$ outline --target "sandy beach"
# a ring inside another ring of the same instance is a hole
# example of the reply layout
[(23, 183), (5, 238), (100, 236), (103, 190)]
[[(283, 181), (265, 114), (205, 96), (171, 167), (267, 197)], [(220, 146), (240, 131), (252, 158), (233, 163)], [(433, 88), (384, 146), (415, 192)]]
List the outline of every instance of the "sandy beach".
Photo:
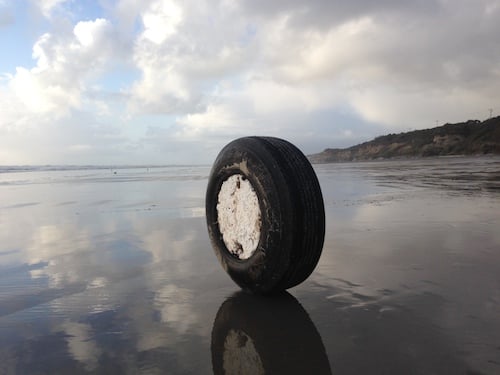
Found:
[(254, 369), (270, 372), (330, 374), (392, 373), (433, 374), (499, 374), (500, 365), (500, 157), (474, 157), (315, 165), (325, 200), (327, 225), (324, 249), (319, 265), (308, 280), (277, 299), (264, 299), (241, 293), (219, 265), (209, 242), (205, 224), (204, 197), (210, 166), (112, 168), (3, 170), (0, 174), (0, 374), (160, 374), (221, 374), (231, 359), (225, 353), (232, 334), (247, 341), (239, 356), (252, 351)]

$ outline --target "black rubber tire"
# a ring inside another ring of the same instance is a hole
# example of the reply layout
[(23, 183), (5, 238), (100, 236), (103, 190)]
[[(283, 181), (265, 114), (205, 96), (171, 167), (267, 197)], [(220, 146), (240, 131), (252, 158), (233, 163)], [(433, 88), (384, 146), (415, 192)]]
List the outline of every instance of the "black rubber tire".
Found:
[[(309, 161), (299, 149), (287, 141), (271, 137), (245, 137), (233, 141), (223, 148), (215, 161), (210, 174), (206, 196), (206, 216), (209, 235), (216, 254), (222, 266), (230, 276), (242, 289), (261, 294), (276, 293), (297, 285), (302, 282), (312, 273), (318, 262), (322, 251), (325, 231), (325, 217), (323, 197), (317, 177)], [(232, 254), (227, 248), (219, 229), (217, 207), (219, 192), (224, 181), (236, 173), (249, 180), (257, 196), (261, 214), (261, 225), (260, 238), (256, 250), (250, 258), (242, 259)]]
[(213, 373), (217, 375), (222, 374), (323, 374), (331, 374), (330, 364), (321, 337), (306, 311), (294, 297), (286, 292), (277, 295), (272, 298), (239, 292), (222, 303), (215, 319), (212, 331), (211, 348)]

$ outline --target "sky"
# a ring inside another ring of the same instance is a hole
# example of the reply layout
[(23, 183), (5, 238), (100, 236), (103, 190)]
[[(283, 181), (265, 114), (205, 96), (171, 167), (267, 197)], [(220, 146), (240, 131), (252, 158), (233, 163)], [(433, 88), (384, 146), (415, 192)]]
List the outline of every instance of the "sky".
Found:
[(269, 135), (288, 139), (308, 155), (328, 148), (347, 147), (387, 133), (396, 133), (471, 119), (483, 120), (500, 114), (500, 0), (309, 0), (241, 0), (88, 0), (0, 0), (0, 165), (39, 164), (211, 164), (222, 147), (235, 138), (251, 135)]

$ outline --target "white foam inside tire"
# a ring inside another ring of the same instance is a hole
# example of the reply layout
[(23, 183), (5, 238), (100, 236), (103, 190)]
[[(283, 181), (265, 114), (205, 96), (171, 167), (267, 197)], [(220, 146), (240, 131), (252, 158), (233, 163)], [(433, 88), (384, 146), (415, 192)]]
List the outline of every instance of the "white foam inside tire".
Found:
[(239, 173), (231, 176), (223, 182), (218, 195), (217, 212), (219, 229), (227, 249), (234, 255), (241, 259), (246, 259), (250, 258), (257, 248), (260, 239), (261, 229), (261, 215), (259, 203), (257, 195), (249, 180)]

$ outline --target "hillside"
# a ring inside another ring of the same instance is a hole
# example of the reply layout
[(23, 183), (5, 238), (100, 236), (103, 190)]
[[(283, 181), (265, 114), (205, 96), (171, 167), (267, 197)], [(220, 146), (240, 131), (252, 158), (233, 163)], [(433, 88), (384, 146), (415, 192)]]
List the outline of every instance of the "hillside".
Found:
[(326, 149), (320, 153), (307, 156), (312, 163), (323, 163), (370, 160), (392, 158), (408, 158), (438, 156), (457, 155), (500, 154), (500, 116), (483, 121), (471, 120), (462, 123), (448, 124), (430, 129), (420, 130), (397, 134), (391, 134), (377, 137), (373, 140), (344, 149)]

